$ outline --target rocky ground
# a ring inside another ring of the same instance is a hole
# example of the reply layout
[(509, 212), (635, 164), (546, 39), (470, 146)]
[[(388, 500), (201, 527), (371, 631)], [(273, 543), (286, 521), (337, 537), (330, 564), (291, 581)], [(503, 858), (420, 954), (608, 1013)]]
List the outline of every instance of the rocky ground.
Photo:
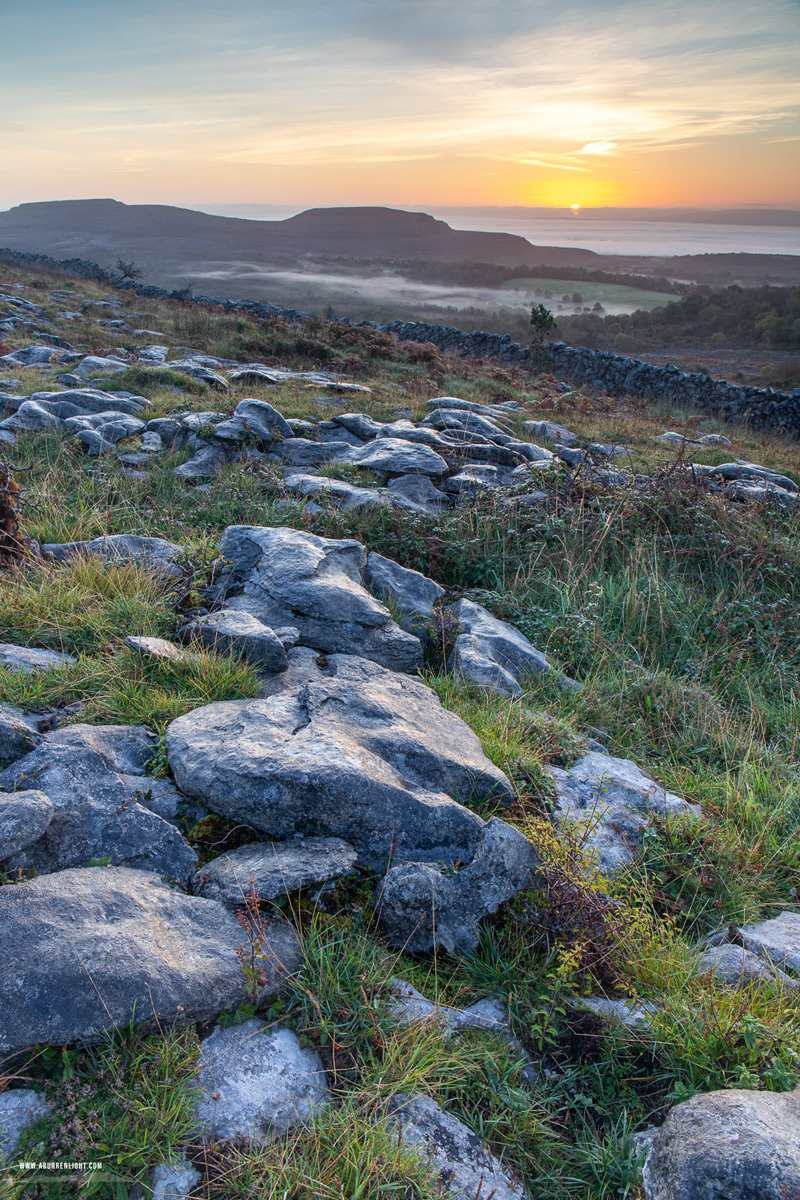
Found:
[(461, 360), (369, 330), (318, 322), (293, 327), (144, 298), (60, 274), (4, 267), (0, 276), (1, 529), (0, 690), (0, 1137), (2, 1197), (344, 1198), (791, 1197), (800, 1193), (800, 953), (797, 742), (799, 454), (797, 445), (651, 403), (622, 402), (504, 366)]

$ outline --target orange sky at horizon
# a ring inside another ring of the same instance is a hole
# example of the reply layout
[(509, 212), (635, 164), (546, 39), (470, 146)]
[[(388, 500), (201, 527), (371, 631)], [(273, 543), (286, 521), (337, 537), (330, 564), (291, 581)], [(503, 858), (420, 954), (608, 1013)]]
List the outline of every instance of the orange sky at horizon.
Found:
[(296, 0), (292, 8), (267, 0), (242, 0), (230, 11), (215, 0), (139, 0), (135, 6), (109, 6), (100, 0), (5, 0), (3, 21), (7, 63), (0, 78), (0, 104), (8, 118), (0, 130), (4, 168), (0, 188), (0, 207), (36, 200), (108, 196), (130, 203), (243, 203), (315, 205), (633, 207), (729, 207), (755, 205), (800, 208), (800, 6), (796, 0), (763, 0), (757, 11), (748, 0), (565, 0), (556, 11), (542, 0), (506, 0), (502, 10), (485, 0), (406, 0), (401, 9), (385, 0)]

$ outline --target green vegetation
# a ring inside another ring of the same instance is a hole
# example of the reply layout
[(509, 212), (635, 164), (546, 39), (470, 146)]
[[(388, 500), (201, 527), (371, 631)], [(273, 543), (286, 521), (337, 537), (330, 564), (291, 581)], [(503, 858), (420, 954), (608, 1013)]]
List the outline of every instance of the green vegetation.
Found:
[[(563, 421), (584, 439), (625, 443), (651, 484), (634, 493), (543, 474), (546, 507), (487, 497), (433, 518), (397, 511), (350, 516), (326, 504), (314, 517), (287, 494), (274, 463), (230, 464), (201, 493), (173, 476), (188, 451), (166, 453), (138, 480), (123, 477), (116, 460), (129, 443), (97, 461), (54, 433), (27, 434), (14, 452), (24, 490), (23, 531), (46, 543), (124, 532), (166, 537), (185, 549), (185, 578), (160, 582), (140, 568), (83, 562), (58, 567), (33, 558), (9, 565), (0, 578), (0, 639), (66, 651), (77, 661), (30, 677), (0, 671), (0, 700), (31, 710), (78, 702), (81, 721), (143, 723), (159, 734), (174, 716), (212, 700), (258, 695), (259, 681), (250, 667), (197, 649), (181, 663), (142, 659), (123, 644), (127, 633), (172, 637), (212, 571), (222, 532), (229, 523), (284, 524), (329, 536), (353, 537), (440, 582), (451, 597), (468, 594), (520, 628), (581, 690), (561, 690), (552, 676), (534, 677), (520, 701), (490, 698), (441, 674), (441, 649), (434, 639), (425, 674), (443, 702), (472, 725), (489, 757), (513, 778), (519, 799), (503, 815), (533, 839), (544, 862), (542, 888), (519, 898), (487, 926), (476, 955), (405, 957), (388, 951), (372, 912), (375, 880), (365, 873), (326, 896), (324, 909), (302, 894), (281, 906), (302, 934), (305, 964), (278, 1016), (323, 1055), (336, 1102), (310, 1124), (266, 1146), (194, 1144), (187, 1119), (198, 1042), (194, 1027), (118, 1033), (100, 1047), (42, 1052), (29, 1062), (8, 1064), (0, 1083), (42, 1088), (55, 1105), (52, 1116), (28, 1130), (19, 1157), (104, 1157), (129, 1181), (161, 1158), (187, 1153), (203, 1172), (206, 1200), (433, 1200), (440, 1193), (429, 1169), (384, 1123), (385, 1103), (397, 1090), (427, 1093), (465, 1121), (523, 1181), (531, 1200), (639, 1199), (641, 1155), (630, 1138), (690, 1094), (726, 1086), (788, 1091), (800, 1078), (800, 1002), (774, 985), (754, 984), (732, 993), (692, 968), (692, 945), (708, 929), (797, 908), (800, 868), (798, 745), (800, 682), (800, 517), (763, 505), (735, 506), (674, 472), (675, 450), (654, 440), (665, 429), (727, 433), (734, 448), (702, 450), (697, 460), (755, 459), (800, 479), (799, 445), (658, 405), (601, 400), (580, 389), (562, 397), (546, 376), (451, 358), (430, 346), (404, 345), (379, 332), (322, 321), (297, 327), (112, 292), (82, 281), (76, 290), (100, 298), (117, 295), (176, 340), (213, 354), (303, 368), (327, 365), (374, 389), (352, 406), (386, 420), (401, 406), (421, 417), (427, 397), (444, 393), (482, 402), (517, 399), (520, 417)], [(612, 882), (600, 877), (580, 834), (555, 830), (547, 765), (567, 766), (599, 735), (614, 754), (632, 757), (659, 782), (702, 806), (702, 817), (672, 822), (652, 818), (640, 862)], [(465, 1005), (489, 995), (503, 1003), (519, 1045), (482, 1031), (446, 1037), (438, 1021), (397, 1027), (389, 982), (399, 975), (439, 1002)], [(155, 416), (189, 408), (231, 411), (243, 394), (266, 397), (288, 417), (323, 418), (313, 390), (296, 383), (220, 396), (150, 374), (130, 389), (147, 392)], [(599, 991), (661, 1005), (650, 1026), (627, 1031), (581, 1008), (580, 996)], [(243, 832), (208, 817), (188, 831), (206, 861)], [(0, 1196), (49, 1200), (66, 1193), (9, 1169)], [(120, 1184), (100, 1177), (73, 1183), (75, 1197), (118, 1200)], [(788, 322), (796, 289), (761, 289), (752, 293)], [(741, 289), (727, 289), (730, 320), (762, 321)], [(712, 301), (695, 293), (671, 306), (686, 322)], [(370, 483), (371, 475), (332, 466), (330, 477)], [(25, 371), (25, 391), (41, 389), (42, 372)], [(33, 284), (22, 270), (8, 273), (3, 285)], [(74, 281), (47, 275), (48, 285), (74, 289)]]

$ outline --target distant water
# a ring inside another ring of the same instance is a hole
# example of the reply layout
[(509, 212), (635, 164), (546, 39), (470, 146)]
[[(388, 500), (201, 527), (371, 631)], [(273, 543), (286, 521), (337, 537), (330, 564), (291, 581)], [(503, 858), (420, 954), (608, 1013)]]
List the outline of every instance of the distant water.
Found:
[[(587, 213), (568, 214), (560, 218), (528, 217), (516, 210), (491, 209), (425, 208), (434, 216), (445, 221), (455, 229), (513, 233), (524, 237), (534, 244), (585, 248), (601, 254), (628, 255), (673, 255), (736, 252), (800, 255), (800, 229), (787, 227), (606, 220), (594, 218)], [(312, 206), (286, 206), (259, 204), (196, 205), (202, 211), (214, 214), (260, 220), (282, 220)]]

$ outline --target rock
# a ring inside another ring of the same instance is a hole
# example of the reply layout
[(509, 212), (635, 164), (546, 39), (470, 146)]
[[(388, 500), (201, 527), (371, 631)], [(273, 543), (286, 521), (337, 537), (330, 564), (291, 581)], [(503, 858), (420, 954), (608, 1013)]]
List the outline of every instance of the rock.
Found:
[(448, 471), (448, 465), (445, 459), (424, 444), (410, 442), (395, 438), (380, 438), (360, 448), (351, 448), (347, 456), (348, 461), (384, 474), (413, 474), (440, 477)]
[(465, 1009), (458, 1009), (450, 1006), (437, 1004), (428, 1000), (411, 984), (403, 980), (393, 979), (392, 984), (398, 1000), (392, 1009), (401, 1025), (423, 1020), (434, 1020), (440, 1024), (445, 1034), (471, 1029), (478, 1029), (501, 1034), (505, 1037), (511, 1037), (510, 1027), (507, 1011), (495, 1000), (488, 998), (479, 1001)]
[(423, 952), (437, 947), (449, 951), (472, 952), (478, 945), (478, 924), (482, 917), (495, 912), (505, 901), (534, 884), (539, 860), (535, 850), (522, 833), (494, 816), (484, 826), (482, 837), (471, 861), (454, 873), (445, 874), (438, 867), (419, 862), (406, 862), (390, 868), (376, 899), (376, 907), (390, 943), (408, 952)]
[(764, 480), (785, 491), (798, 492), (798, 486), (792, 479), (777, 472), (754, 463), (742, 460), (735, 462), (722, 464), (706, 469), (706, 474), (711, 478), (718, 476), (726, 480)]
[(70, 388), (59, 392), (46, 391), (34, 393), (30, 399), (37, 401), (44, 401), (61, 404), (68, 403), (73, 404), (80, 413), (96, 414), (113, 411), (137, 417), (143, 409), (151, 406), (151, 401), (144, 397), (127, 392), (110, 392), (89, 388)]
[(765, 480), (761, 484), (757, 484), (750, 480), (735, 480), (726, 484), (722, 492), (728, 499), (756, 503), (772, 503), (777, 504), (781, 507), (796, 510), (800, 505), (800, 497), (797, 493), (778, 486), (772, 482)]
[(166, 639), (155, 637), (126, 636), (125, 644), (143, 657), (160, 659), (177, 662), (186, 657), (185, 651), (172, 642)]
[(137, 562), (157, 574), (169, 576), (182, 576), (185, 572), (180, 564), (185, 556), (183, 548), (164, 539), (128, 534), (117, 534), (86, 541), (58, 544), (43, 544), (41, 550), (43, 555), (61, 562), (71, 562), (80, 557), (97, 556), (110, 564)]
[(371, 593), (389, 607), (401, 627), (419, 638), (424, 648), (427, 643), (435, 605), (445, 594), (444, 589), (421, 573), (404, 567), (373, 551), (368, 554), (364, 575), (364, 583)]
[(366, 414), (360, 413), (342, 413), (335, 416), (330, 423), (343, 429), (363, 442), (371, 441), (382, 433), (384, 426)]
[(765, 960), (741, 946), (727, 943), (705, 949), (697, 956), (696, 965), (698, 973), (711, 972), (717, 982), (737, 990), (754, 982), (768, 982), (779, 983), (790, 990), (800, 990), (800, 981), (793, 979), (780, 970), (773, 967)]
[(563, 446), (569, 447), (575, 445), (578, 440), (578, 436), (565, 427), (555, 422), (545, 421), (527, 421), (522, 424), (526, 433), (552, 443), (559, 443)]
[(433, 410), (425, 420), (425, 424), (441, 430), (450, 429), (456, 429), (469, 434), (478, 434), (493, 443), (497, 437), (507, 438), (513, 435), (509, 425), (499, 425), (496, 420), (467, 410), (450, 410), (439, 408)]
[(140, 1184), (135, 1184), (129, 1193), (129, 1200), (190, 1200), (190, 1195), (201, 1178), (200, 1173), (186, 1159), (169, 1163), (161, 1163), (148, 1172), (146, 1192)]
[[(78, 432), (82, 430), (98, 430), (102, 428), (119, 422), (120, 426), (130, 430), (131, 434), (140, 433), (146, 428), (145, 423), (136, 417), (111, 409), (107, 411), (86, 413), (66, 418), (63, 422), (64, 429), (70, 432)], [(115, 440), (112, 436), (108, 440)]]
[(444, 1195), (454, 1200), (475, 1200), (479, 1197), (489, 1200), (524, 1200), (523, 1190), (502, 1167), (498, 1159), (491, 1154), (480, 1137), (429, 1097), (421, 1094), (396, 1093), (387, 1106), (386, 1126), (392, 1130), (399, 1129), (403, 1141), (413, 1147), (418, 1147), (438, 1171)]
[(55, 811), (52, 802), (43, 792), (36, 790), (27, 790), (8, 793), (0, 793), (0, 859), (7, 859), (39, 839), (47, 828)]
[(187, 360), (175, 360), (167, 364), (170, 370), (177, 370), (195, 380), (206, 384), (218, 392), (229, 392), (229, 383), (224, 377), (208, 367), (201, 365), (198, 361)]
[(32, 345), (3, 356), (0, 360), (11, 368), (21, 367), (39, 367), (57, 364), (80, 356), (65, 350), (56, 348), (52, 346)]
[[(174, 890), (151, 873), (119, 867), (71, 869), (0, 887), (0, 942), (3, 946), (4, 970), (0, 976), (0, 1053), (12, 1055), (42, 1044), (60, 1045), (93, 1040), (103, 1031), (135, 1021), (137, 1025), (215, 1020), (221, 1011), (234, 1011), (246, 998), (243, 974), (235, 952), (243, 941), (243, 931), (234, 914), (215, 902)], [(268, 920), (265, 992), (278, 993), (301, 960), (296, 936), (287, 922)]]
[(390, 507), (390, 501), (383, 492), (373, 488), (358, 487), (341, 480), (311, 475), (300, 474), (288, 476), (285, 482), (288, 490), (302, 496), (328, 497), (336, 507), (348, 512), (366, 512), (377, 511)]
[(233, 565), (235, 579), (243, 583), (243, 593), (229, 601), (229, 608), (248, 612), (268, 626), (296, 626), (301, 644), (326, 652), (343, 652), (369, 658), (393, 670), (414, 671), (422, 662), (422, 649), (419, 640), (403, 630), (391, 618), (389, 611), (362, 586), (361, 579), (367, 556), (366, 549), (356, 541), (327, 539), (293, 529), (234, 526), (227, 528), (221, 543), (221, 555)]
[(520, 682), (527, 675), (540, 674), (550, 670), (549, 661), (522, 634), (511, 625), (496, 618), (483, 607), (468, 600), (463, 599), (446, 610), (457, 620), (460, 631), (448, 661), (448, 670), (488, 690), (515, 697), (521, 696), (523, 691)]
[(710, 1196), (722, 1200), (785, 1200), (800, 1193), (800, 1092), (778, 1093), (731, 1089), (697, 1096), (673, 1108), (654, 1137), (642, 1174), (646, 1200), (707, 1200)]
[(746, 949), (779, 967), (800, 972), (800, 914), (786, 911), (775, 918), (758, 924), (744, 926), (739, 932)]
[(7, 643), (0, 643), (0, 668), (28, 673), (40, 670), (52, 670), (76, 661), (71, 656), (50, 650), (19, 646)]
[(156, 740), (140, 726), (92, 726), (76, 724), (45, 734), (39, 747), (0, 774), (0, 787), (11, 789), (25, 786), (33, 779), (55, 808), (41, 838), (9, 858), (10, 867), (34, 868), (40, 873), (87, 865), (96, 858), (161, 872), (179, 880), (187, 880), (196, 867), (197, 855), (173, 826), (134, 800), (120, 776), (139, 776), (144, 791), (149, 783), (143, 767), (156, 750)]
[(268, 1026), (261, 1020), (251, 1019), (237, 1026), (216, 1029), (201, 1045), (197, 1077), (192, 1081), (201, 1093), (195, 1108), (197, 1124), (203, 1140), (245, 1138), (258, 1143), (266, 1143), (309, 1119), (312, 1113), (329, 1104), (329, 1092), (321, 1059), (316, 1051), (302, 1048), (295, 1034), (285, 1027)]
[(674, 794), (667, 792), (639, 769), (634, 762), (591, 750), (568, 770), (551, 767), (557, 795), (556, 819), (588, 824), (587, 844), (597, 856), (600, 869), (607, 875), (613, 875), (632, 862), (642, 843), (642, 832), (653, 813), (667, 818), (682, 814), (699, 815), (700, 809)]
[(347, 441), (313, 441), (303, 438), (288, 438), (283, 441), (275, 444), (273, 450), (284, 464), (299, 467), (318, 466), (334, 460), (346, 458), (353, 448)]
[(617, 1022), (630, 1029), (639, 1029), (651, 1025), (652, 1017), (658, 1010), (658, 1006), (652, 1002), (621, 999), (609, 999), (605, 997), (580, 997), (579, 1006), (592, 1011), (596, 1014)]
[(103, 357), (91, 355), (83, 358), (81, 362), (73, 367), (72, 374), (80, 379), (87, 379), (98, 375), (118, 373), (127, 369), (130, 365), (127, 361), (111, 356)]
[(505, 481), (506, 472), (500, 470), (496, 464), (473, 464), (466, 466), (443, 481), (442, 487), (447, 493), (461, 497), (474, 496), (487, 489), (494, 489), (502, 486)]
[(335, 654), (321, 660), (307, 650), (291, 650), (288, 671), (271, 681), (265, 699), (221, 702), (200, 708), (173, 721), (166, 731), (167, 755), (179, 788), (214, 811), (281, 839), (310, 824), (355, 845), (361, 864), (381, 869), (395, 852), (416, 859), (451, 861), (470, 859), (481, 838), (482, 820), (451, 797), (468, 801), (492, 795), (502, 802), (514, 795), (507, 779), (484, 755), (477, 738), (458, 717), (442, 708), (434, 692), (421, 682), (360, 658)]
[(230, 451), (225, 445), (213, 444), (202, 447), (187, 461), (175, 468), (174, 474), (179, 478), (188, 481), (212, 479), (218, 472), (230, 459)]
[(36, 721), (23, 713), (21, 709), (0, 704), (0, 769), (10, 764), (34, 749), (41, 739)]
[(241, 907), (245, 901), (245, 896), (252, 883), (261, 900), (270, 900), (316, 884), (322, 884), (350, 873), (355, 869), (357, 854), (352, 846), (338, 838), (309, 837), (282, 842), (257, 843), (240, 847), (212, 860), (197, 871), (194, 878), (194, 893), (217, 900), (229, 907)]
[(24, 400), (13, 415), (0, 422), (0, 428), (13, 433), (36, 431), (50, 428), (59, 429), (62, 423), (60, 417), (49, 408), (46, 404), (32, 400)]
[(553, 448), (557, 457), (568, 465), (574, 467), (580, 467), (584, 460), (584, 451), (578, 448), (560, 444), (555, 444)]
[(245, 398), (239, 403), (235, 411), (235, 417), (241, 420), (247, 432), (264, 442), (271, 442), (275, 440), (293, 437), (292, 429), (279, 411), (265, 401)]
[(207, 647), (217, 653), (234, 654), (249, 661), (268, 673), (276, 673), (286, 669), (287, 659), (283, 645), (273, 630), (248, 612), (225, 609), (196, 618), (181, 629), (180, 636), (185, 641), (199, 640)]
[(10, 1159), (17, 1149), (21, 1135), (34, 1122), (48, 1115), (50, 1106), (43, 1095), (30, 1089), (21, 1088), (12, 1090), (6, 1090), (0, 1093), (0, 1158)]
[(387, 492), (393, 504), (425, 515), (433, 515), (448, 507), (450, 502), (448, 496), (434, 486), (426, 475), (406, 475), (397, 476), (388, 483)]

